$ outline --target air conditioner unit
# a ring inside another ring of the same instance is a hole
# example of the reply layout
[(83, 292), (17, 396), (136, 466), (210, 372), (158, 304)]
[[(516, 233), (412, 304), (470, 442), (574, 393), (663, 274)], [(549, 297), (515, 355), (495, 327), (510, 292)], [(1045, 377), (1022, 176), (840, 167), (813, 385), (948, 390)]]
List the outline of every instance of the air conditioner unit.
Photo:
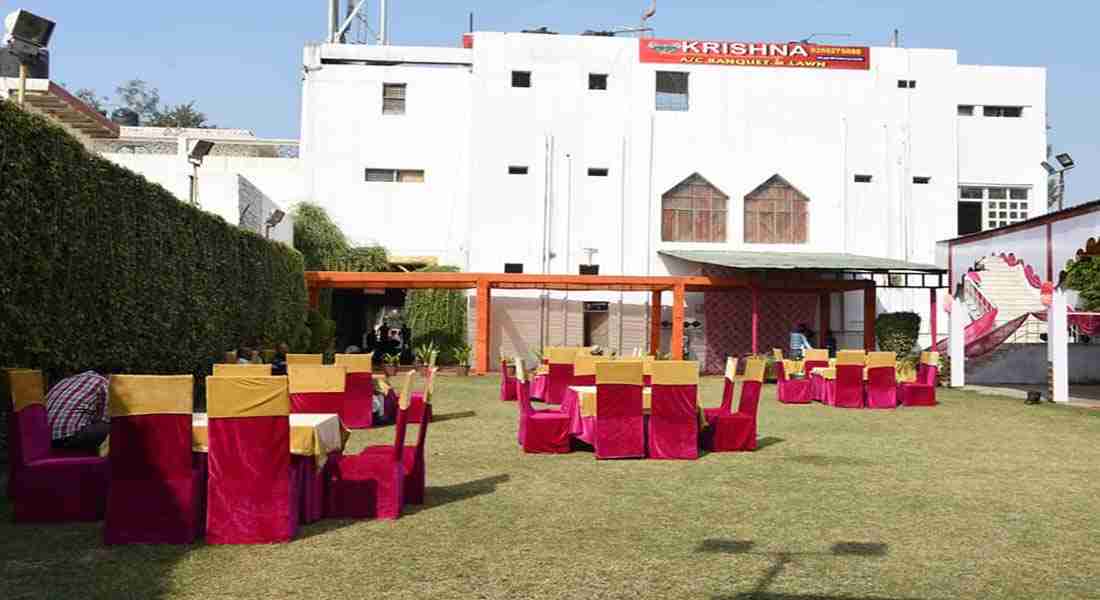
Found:
[(583, 264), (579, 266), (579, 275), (599, 275), (599, 265), (595, 264), (589, 264), (587, 265)]
[(524, 272), (522, 263), (504, 263), (504, 273), (522, 273)]

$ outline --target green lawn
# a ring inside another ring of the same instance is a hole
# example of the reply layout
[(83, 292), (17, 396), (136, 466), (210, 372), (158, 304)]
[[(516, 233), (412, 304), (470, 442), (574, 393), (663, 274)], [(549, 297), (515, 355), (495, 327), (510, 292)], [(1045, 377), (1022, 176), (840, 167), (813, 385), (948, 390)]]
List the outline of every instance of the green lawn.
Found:
[[(772, 386), (766, 386), (760, 416), (763, 447), (755, 453), (705, 455), (698, 462), (596, 461), (589, 451), (555, 456), (523, 455), (515, 441), (515, 404), (496, 401), (498, 378), (445, 378), (438, 384), (437, 418), (429, 433), (428, 503), (395, 522), (324, 521), (304, 528), (299, 539), (287, 545), (244, 547), (103, 547), (100, 525), (13, 526), (5, 499), (0, 501), (0, 598), (124, 597), (347, 598), (855, 598), (1098, 598), (1100, 590), (1100, 413), (941, 390), (939, 408), (890, 411), (849, 411), (818, 406), (779, 406)], [(392, 427), (354, 435), (348, 451), (392, 439)], [(704, 405), (717, 405), (721, 380), (708, 378), (703, 385)]]

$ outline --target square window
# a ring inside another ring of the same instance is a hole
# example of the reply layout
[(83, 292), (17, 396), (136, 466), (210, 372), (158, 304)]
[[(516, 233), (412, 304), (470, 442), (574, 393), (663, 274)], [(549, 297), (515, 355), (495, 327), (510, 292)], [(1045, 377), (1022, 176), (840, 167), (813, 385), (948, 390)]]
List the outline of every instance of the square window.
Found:
[(383, 102), (382, 113), (390, 115), (401, 115), (405, 114), (406, 102), (406, 84), (402, 83), (383, 83)]
[(960, 188), (960, 198), (968, 200), (981, 200), (983, 197), (983, 188), (966, 186)]
[(1012, 209), (1014, 209), (1018, 208), (1018, 203), (1016, 202), (1010, 202), (1009, 204), (1009, 208)]
[(397, 171), (397, 181), (403, 183), (423, 183), (425, 179), (425, 172), (422, 170), (412, 170), (406, 169)]
[(997, 207), (1003, 209), (1008, 207), (1006, 202), (999, 202)]
[(909, 89), (914, 89), (918, 86), (917, 85), (915, 80), (909, 80), (908, 85)]
[(1005, 211), (999, 211), (998, 214), (998, 218), (1003, 219), (1007, 218), (1007, 212)]
[(367, 168), (365, 174), (365, 181), (370, 182), (392, 182), (396, 181), (396, 171), (392, 169), (383, 169)]
[(974, 116), (975, 106), (973, 105), (958, 105), (958, 116)]
[(531, 71), (512, 71), (511, 78), (512, 88), (531, 88)]
[(605, 168), (589, 168), (587, 171), (588, 176), (593, 177), (607, 177), (609, 174), (609, 170)]
[(508, 167), (508, 174), (513, 175), (524, 175), (528, 174), (528, 166), (519, 166), (513, 165)]
[(608, 74), (602, 74), (590, 73), (588, 77), (588, 90), (607, 90), (608, 80)]
[(909, 82), (906, 80), (898, 80), (897, 83), (897, 87), (901, 89), (905, 89), (908, 88)]
[(656, 75), (656, 92), (655, 96), (656, 110), (661, 111), (687, 111), (689, 107), (689, 96), (688, 73), (682, 72), (658, 71)]
[(1018, 212), (1014, 211), (1013, 211), (1009, 213), (1009, 218), (1014, 219), (1018, 219)]
[(1009, 192), (1010, 194), (1010, 198), (1016, 200), (1027, 200), (1029, 195), (1029, 188), (1010, 188)]
[(872, 180), (872, 176), (868, 174), (856, 174), (854, 177), (854, 181), (857, 183), (870, 183)]
[(993, 187), (987, 189), (988, 199), (1003, 200), (1007, 198), (1007, 189), (1002, 187), (992, 188)]
[(913, 178), (913, 183), (921, 185), (929, 184), (931, 178), (926, 176), (918, 176)]
[(1028, 208), (1028, 203), (1026, 202), (1021, 202), (1020, 204), (1020, 208), (1026, 211)]

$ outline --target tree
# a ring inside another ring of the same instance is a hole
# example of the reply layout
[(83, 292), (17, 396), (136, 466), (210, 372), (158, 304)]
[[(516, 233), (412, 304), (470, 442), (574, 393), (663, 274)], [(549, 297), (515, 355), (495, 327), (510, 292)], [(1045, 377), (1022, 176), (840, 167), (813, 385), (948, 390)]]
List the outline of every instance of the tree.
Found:
[(1066, 276), (1064, 282), (1065, 286), (1078, 292), (1079, 298), (1078, 309), (1090, 312), (1100, 311), (1100, 256), (1081, 256), (1071, 263), (1066, 270)]
[(349, 251), (350, 247), (342, 231), (331, 219), (324, 208), (316, 204), (304, 202), (297, 205), (293, 210), (294, 220), (294, 246), (304, 257), (306, 270), (326, 270)]
[(106, 104), (109, 102), (109, 98), (99, 96), (95, 90), (88, 88), (81, 88), (75, 93), (75, 97), (81, 100), (98, 112), (102, 114), (107, 114)]
[(169, 107), (163, 112), (159, 112), (146, 124), (150, 126), (161, 127), (190, 128), (210, 128), (215, 126), (206, 124), (206, 117), (204, 113), (197, 111), (194, 107), (195, 101), (193, 100), (185, 104), (180, 104), (173, 107)]
[(134, 79), (126, 82), (116, 88), (116, 93), (118, 97), (118, 104), (135, 112), (139, 117), (142, 124), (148, 124), (158, 117), (159, 111), (160, 98), (158, 89), (149, 86), (144, 80)]

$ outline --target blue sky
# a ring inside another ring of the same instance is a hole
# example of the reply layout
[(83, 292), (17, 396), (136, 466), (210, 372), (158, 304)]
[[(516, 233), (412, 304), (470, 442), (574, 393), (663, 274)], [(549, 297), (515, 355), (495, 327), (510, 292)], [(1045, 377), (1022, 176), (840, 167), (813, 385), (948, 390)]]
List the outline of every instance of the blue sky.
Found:
[[(325, 0), (220, 0), (156, 1), (0, 0), (0, 15), (22, 7), (58, 21), (52, 46), (52, 78), (75, 90), (86, 86), (111, 97), (118, 82), (139, 77), (159, 88), (164, 103), (193, 101), (218, 126), (248, 128), (265, 137), (298, 137), (302, 45), (323, 37), (326, 18)], [(815, 32), (845, 32), (853, 35), (840, 43), (885, 45), (894, 27), (900, 29), (903, 46), (958, 48), (961, 63), (1047, 66), (1051, 141), (1058, 151), (1070, 151), (1080, 166), (1068, 178), (1067, 202), (1074, 203), (1100, 198), (1100, 117), (1100, 73), (1095, 56), (1096, 23), (1100, 20), (1100, 3), (1090, 0), (1064, 0), (1058, 4), (1013, 0), (877, 0), (729, 0), (658, 0), (657, 16), (651, 22), (660, 36), (765, 41), (799, 39)], [(650, 0), (465, 0), (391, 0), (391, 42), (396, 44), (456, 45), (467, 24), (467, 12), (474, 11), (477, 29), (505, 31), (543, 25), (564, 33), (636, 23)]]

